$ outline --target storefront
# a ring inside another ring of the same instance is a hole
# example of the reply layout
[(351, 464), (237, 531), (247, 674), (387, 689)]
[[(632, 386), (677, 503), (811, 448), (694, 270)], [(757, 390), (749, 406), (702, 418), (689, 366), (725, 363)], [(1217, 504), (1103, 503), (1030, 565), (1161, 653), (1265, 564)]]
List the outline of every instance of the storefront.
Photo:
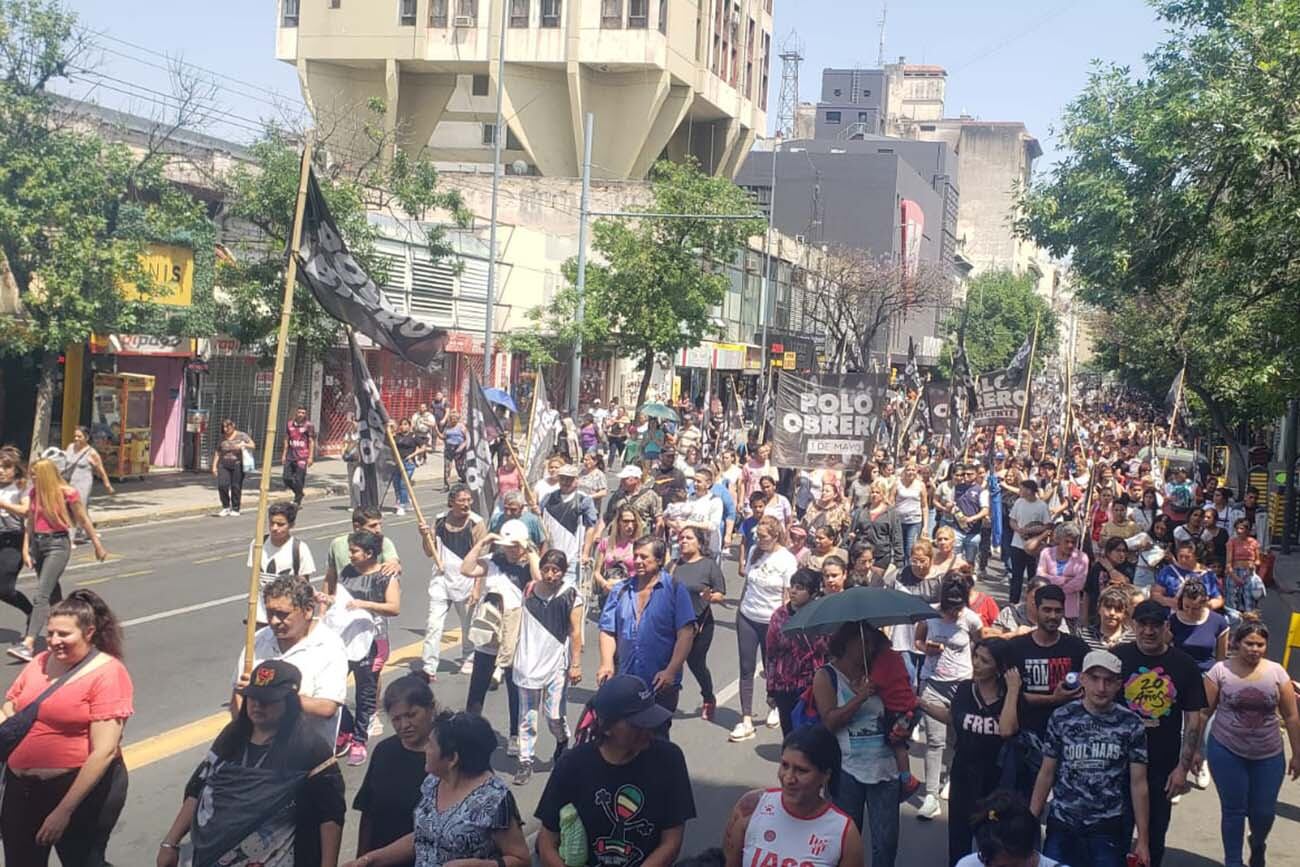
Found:
[[(92, 428), (106, 423), (98, 417), (100, 398), (98, 386), (101, 374), (130, 374), (150, 378), (152, 385), (150, 416), (147, 422), (149, 430), (148, 463), (155, 468), (180, 468), (183, 464), (184, 412), (187, 400), (186, 367), (196, 355), (196, 341), (192, 338), (168, 336), (114, 334), (101, 336), (93, 334), (89, 344), (91, 369), (95, 372), (95, 389), (90, 418)], [(70, 388), (65, 388), (64, 418), (68, 418)], [(62, 431), (65, 439), (70, 439), (71, 429)], [(79, 407), (75, 407), (76, 417), (84, 417)], [(78, 386), (77, 397), (82, 393)]]

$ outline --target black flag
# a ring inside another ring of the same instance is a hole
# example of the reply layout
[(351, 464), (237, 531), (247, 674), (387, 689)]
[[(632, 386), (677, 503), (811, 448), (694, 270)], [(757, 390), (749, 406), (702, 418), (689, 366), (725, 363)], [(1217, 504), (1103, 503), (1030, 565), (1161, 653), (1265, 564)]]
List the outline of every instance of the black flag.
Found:
[(376, 343), (421, 368), (427, 369), (443, 355), (449, 337), (447, 332), (394, 311), (386, 305), (376, 284), (364, 271), (348, 250), (332, 218), (313, 172), (309, 179), (299, 250), (299, 274), (317, 300), (331, 316), (365, 335)]
[(1006, 375), (1018, 384), (1022, 382), (1028, 369), (1033, 348), (1031, 337), (1026, 337), (1022, 344), (1006, 367)]
[(378, 462), (386, 444), (386, 427), (389, 420), (379, 392), (353, 334), (349, 328), (348, 339), (351, 355), (353, 390), (357, 428), (357, 462), (356, 477), (350, 481), (357, 486), (360, 505), (364, 507), (377, 507), (379, 503)]
[(1181, 401), (1186, 368), (1185, 366), (1180, 369), (1167, 393), (1165, 400), (1165, 407), (1172, 412), (1177, 409)]
[(465, 410), (465, 423), (467, 434), (467, 445), (465, 459), (465, 480), (474, 497), (473, 509), (486, 519), (493, 513), (497, 495), (496, 474), (492, 458), (491, 447), (501, 433), (500, 425), (491, 404), (484, 394), (476, 375), (471, 370), (469, 389)]
[(913, 338), (909, 337), (908, 354), (907, 363), (904, 372), (904, 380), (905, 388), (915, 390), (919, 395), (923, 384), (921, 380), (919, 367), (916, 356), (914, 342)]

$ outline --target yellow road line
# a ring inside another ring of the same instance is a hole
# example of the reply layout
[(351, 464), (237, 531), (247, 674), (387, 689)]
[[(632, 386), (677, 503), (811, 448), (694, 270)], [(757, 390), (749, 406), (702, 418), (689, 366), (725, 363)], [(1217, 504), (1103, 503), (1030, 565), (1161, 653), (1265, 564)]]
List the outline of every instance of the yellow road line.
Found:
[(101, 584), (115, 579), (136, 577), (153, 574), (155, 570), (151, 569), (147, 569), (110, 576), (77, 582), (77, 586), (88, 586)]
[[(124, 746), (122, 751), (124, 760), (129, 770), (134, 771), (202, 745), (210, 744), (231, 719), (228, 711), (223, 711)], [(420, 658), (423, 641), (418, 641), (392, 651), (383, 671), (388, 671)], [(444, 650), (461, 641), (459, 629), (444, 633), (442, 644)]]
[(193, 565), (199, 565), (214, 562), (221, 560), (247, 556), (247, 551), (240, 551), (234, 553), (212, 556), (191, 561)]

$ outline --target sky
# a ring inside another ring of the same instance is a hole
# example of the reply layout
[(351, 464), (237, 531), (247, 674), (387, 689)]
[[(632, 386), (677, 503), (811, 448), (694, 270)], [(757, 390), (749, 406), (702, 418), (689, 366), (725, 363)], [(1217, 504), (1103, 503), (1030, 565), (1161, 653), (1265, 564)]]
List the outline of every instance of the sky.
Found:
[[(1082, 89), (1094, 59), (1142, 68), (1142, 56), (1162, 39), (1163, 27), (1143, 0), (974, 0), (889, 0), (885, 58), (940, 65), (948, 69), (947, 115), (966, 113), (986, 120), (1023, 121), (1045, 148), (1040, 171), (1053, 161), (1057, 152), (1050, 132), (1068, 103)], [(275, 0), (224, 0), (220, 3), (192, 3), (173, 0), (69, 0), (85, 25), (99, 35), (99, 49), (90, 55), (76, 81), (60, 88), (72, 96), (92, 98), (112, 107), (152, 116), (164, 111), (170, 92), (167, 56), (208, 71), (200, 73), (216, 84), (220, 112), (208, 131), (220, 137), (247, 140), (259, 119), (279, 114), (278, 103), (302, 104), (293, 68), (274, 59)], [(816, 101), (823, 67), (876, 67), (882, 0), (775, 0), (774, 41), (778, 50), (797, 31), (805, 59), (800, 70), (802, 100)], [(781, 77), (779, 60), (773, 59), (769, 108), (774, 121)]]

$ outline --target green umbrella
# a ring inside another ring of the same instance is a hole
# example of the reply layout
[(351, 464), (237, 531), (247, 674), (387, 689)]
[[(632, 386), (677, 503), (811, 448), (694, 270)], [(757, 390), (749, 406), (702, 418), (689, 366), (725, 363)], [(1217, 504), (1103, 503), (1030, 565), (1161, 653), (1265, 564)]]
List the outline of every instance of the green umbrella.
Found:
[(648, 403), (639, 408), (639, 413), (645, 414), (646, 416), (666, 421), (674, 422), (678, 422), (678, 414), (670, 407), (661, 403)]
[(813, 634), (828, 634), (842, 624), (853, 622), (864, 623), (876, 627), (924, 621), (938, 616), (935, 610), (918, 597), (896, 589), (876, 587), (854, 587), (842, 592), (825, 596), (810, 603), (794, 614), (783, 628), (783, 632), (801, 632)]

